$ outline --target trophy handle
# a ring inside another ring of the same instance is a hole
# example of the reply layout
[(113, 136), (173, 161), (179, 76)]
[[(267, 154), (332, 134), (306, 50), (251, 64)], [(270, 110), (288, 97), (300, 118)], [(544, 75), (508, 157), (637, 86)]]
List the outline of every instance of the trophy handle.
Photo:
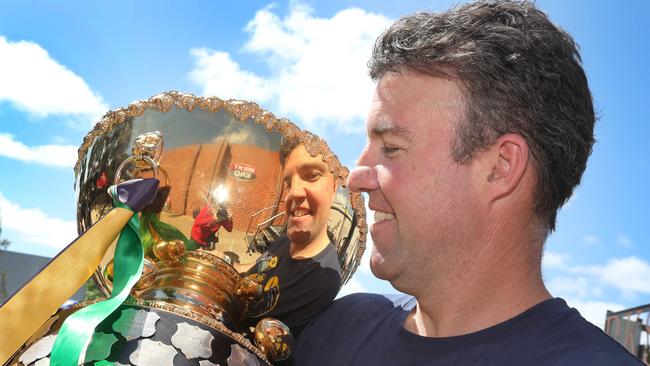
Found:
[(114, 181), (117, 185), (120, 181), (121, 174), (128, 163), (131, 162), (137, 163), (139, 161), (143, 160), (148, 163), (151, 167), (153, 172), (154, 178), (158, 179), (158, 164), (150, 157), (145, 155), (138, 158), (132, 155), (125, 159), (118, 167), (115, 174)]

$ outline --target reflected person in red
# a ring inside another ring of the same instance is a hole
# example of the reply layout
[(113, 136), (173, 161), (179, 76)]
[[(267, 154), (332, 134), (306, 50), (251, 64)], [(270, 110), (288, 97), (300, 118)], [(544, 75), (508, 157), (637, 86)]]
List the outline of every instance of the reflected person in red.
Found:
[(210, 202), (214, 200), (206, 199), (206, 205), (200, 209), (194, 220), (191, 231), (191, 239), (198, 244), (202, 248), (208, 250), (213, 250), (218, 242), (218, 231), (222, 226), (226, 231), (231, 232), (233, 228), (232, 212), (219, 202)]

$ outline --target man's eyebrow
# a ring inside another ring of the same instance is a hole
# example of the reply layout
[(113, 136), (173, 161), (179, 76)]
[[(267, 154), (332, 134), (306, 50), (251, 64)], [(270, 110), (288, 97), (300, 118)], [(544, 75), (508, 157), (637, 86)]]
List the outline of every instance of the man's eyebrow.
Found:
[(297, 168), (301, 171), (312, 170), (327, 171), (327, 165), (323, 162), (310, 162), (302, 164)]
[[(317, 170), (321, 172), (328, 172), (328, 170), (327, 165), (323, 162), (322, 164), (318, 162), (310, 162), (302, 164), (301, 165), (297, 167), (298, 173), (311, 170)], [(285, 172), (283, 177), (283, 181), (287, 182), (291, 178), (293, 174), (288, 174), (290, 173)]]
[(388, 134), (393, 134), (397, 136), (405, 139), (412, 142), (412, 133), (407, 128), (400, 126), (394, 124), (394, 123), (386, 121), (381, 121), (372, 126), (370, 131), (371, 135), (381, 136)]

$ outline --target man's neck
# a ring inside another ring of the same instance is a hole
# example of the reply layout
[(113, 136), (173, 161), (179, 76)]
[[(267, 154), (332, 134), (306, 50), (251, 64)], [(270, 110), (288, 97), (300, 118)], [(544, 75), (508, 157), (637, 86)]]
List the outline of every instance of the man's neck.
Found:
[(296, 259), (302, 259), (311, 258), (317, 255), (324, 249), (328, 246), (330, 242), (326, 232), (320, 234), (311, 242), (304, 245), (300, 245), (293, 243), (290, 244), (290, 248), (289, 250), (291, 258)]
[(413, 292), (418, 302), (416, 309), (408, 316), (404, 325), (406, 329), (415, 334), (431, 337), (447, 337), (473, 333), (490, 327), (512, 318), (551, 297), (543, 283), (541, 275), (541, 242), (539, 250), (531, 250), (529, 238), (520, 238), (505, 243), (486, 243), (482, 250), (487, 251), (476, 254), (480, 259), (467, 268), (457, 268), (458, 272), (448, 276), (448, 281), (421, 281), (428, 284)]
[(438, 302), (427, 299), (418, 298), (417, 306), (405, 321), (404, 327), (412, 333), (428, 337), (444, 337), (457, 336), (476, 332), (493, 326), (508, 320), (520, 314), (543, 301), (552, 297), (542, 285), (538, 288), (531, 288), (528, 295), (521, 295), (514, 297), (508, 297), (510, 290), (501, 295), (495, 290), (486, 296), (482, 294), (473, 295), (470, 301), (465, 302), (453, 300), (447, 301), (443, 300)]

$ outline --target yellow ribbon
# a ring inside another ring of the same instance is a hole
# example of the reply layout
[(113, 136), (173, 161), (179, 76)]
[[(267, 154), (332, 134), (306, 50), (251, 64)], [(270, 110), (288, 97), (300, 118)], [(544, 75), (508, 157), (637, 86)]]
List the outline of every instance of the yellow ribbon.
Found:
[(64, 249), (44, 268), (29, 282), (9, 299), (0, 308), (0, 334), (2, 338), (0, 345), (0, 364), (5, 364), (15, 353), (49, 318), (66, 301), (83, 285), (97, 268), (104, 254), (130, 219), (134, 213), (131, 209), (117, 207), (113, 209), (88, 230)]

